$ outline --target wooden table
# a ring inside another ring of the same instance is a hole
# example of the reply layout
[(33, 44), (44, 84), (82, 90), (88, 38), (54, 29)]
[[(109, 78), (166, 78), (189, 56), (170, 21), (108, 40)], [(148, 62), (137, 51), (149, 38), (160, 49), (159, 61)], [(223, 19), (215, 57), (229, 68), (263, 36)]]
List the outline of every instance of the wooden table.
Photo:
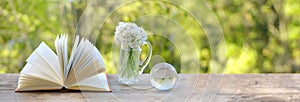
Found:
[(251, 102), (256, 101), (265, 101), (280, 102), (284, 101), (295, 102), (300, 102), (300, 75), (296, 74), (248, 74), (236, 75), (228, 74), (224, 75), (218, 74), (205, 74), (197, 75), (184, 74), (178, 76), (178, 82), (175, 87), (171, 90), (167, 91), (160, 91), (151, 86), (149, 79), (149, 75), (143, 75), (141, 78), (142, 82), (135, 86), (129, 86), (123, 85), (118, 83), (116, 75), (108, 75), (109, 81), (113, 92), (68, 92), (64, 93), (60, 92), (37, 92), (15, 93), (14, 91), (17, 85), (18, 78), (18, 74), (0, 74), (0, 101), (31, 101), (56, 101), (104, 101), (140, 101), (165, 101), (170, 102), (176, 101), (180, 102), (185, 101), (204, 101), (231, 102), (242, 101), (240, 102), (249, 101)]

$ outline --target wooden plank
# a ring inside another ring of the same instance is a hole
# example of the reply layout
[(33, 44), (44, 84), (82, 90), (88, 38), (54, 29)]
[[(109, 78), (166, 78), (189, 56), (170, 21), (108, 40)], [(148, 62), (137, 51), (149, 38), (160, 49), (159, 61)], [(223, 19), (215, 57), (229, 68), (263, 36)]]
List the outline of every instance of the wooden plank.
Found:
[[(178, 76), (178, 82), (173, 90), (166, 91), (162, 91), (158, 90), (151, 86), (149, 79), (149, 75), (145, 74), (140, 77), (141, 82), (134, 86), (128, 86), (119, 84), (116, 75), (108, 75), (109, 81), (113, 92), (69, 92), (65, 93), (55, 92), (37, 92), (15, 93), (14, 91), (17, 85), (18, 78), (18, 74), (0, 74), (0, 101), (47, 101), (115, 101), (119, 102), (120, 101), (197, 101), (201, 100), (206, 101), (220, 101), (237, 102), (249, 101), (253, 102), (258, 101), (273, 101), (277, 102), (288, 101), (293, 101), (295, 102), (300, 101), (300, 75), (296, 74), (249, 74), (235, 75), (229, 74), (225, 75), (217, 74), (208, 75), (210, 74), (193, 75), (183, 74)], [(206, 98), (214, 98), (211, 100), (202, 100)], [(213, 92), (217, 91), (216, 96)], [(220, 86), (218, 89), (218, 84)]]

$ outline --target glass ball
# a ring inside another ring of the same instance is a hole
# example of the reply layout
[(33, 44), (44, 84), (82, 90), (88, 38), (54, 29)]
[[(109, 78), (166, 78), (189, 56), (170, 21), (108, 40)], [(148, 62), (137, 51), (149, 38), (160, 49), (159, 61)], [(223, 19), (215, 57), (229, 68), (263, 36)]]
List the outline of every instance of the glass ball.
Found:
[(176, 70), (171, 64), (165, 63), (159, 63), (157, 64), (151, 69), (150, 74), (150, 80), (153, 86), (158, 89), (161, 90), (168, 90), (174, 87), (175, 84), (177, 79), (177, 74)]

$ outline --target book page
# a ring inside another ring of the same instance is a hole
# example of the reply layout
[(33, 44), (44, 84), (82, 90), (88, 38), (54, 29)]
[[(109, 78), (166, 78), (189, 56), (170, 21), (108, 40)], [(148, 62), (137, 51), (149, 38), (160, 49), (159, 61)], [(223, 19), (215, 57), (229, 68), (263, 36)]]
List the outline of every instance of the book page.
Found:
[(44, 90), (58, 90), (62, 88), (62, 85), (45, 79), (43, 79), (39, 77), (23, 74), (20, 74), (18, 84), (16, 91), (27, 91)]
[[(69, 61), (69, 62), (66, 69), (67, 73), (68, 74), (69, 74), (71, 69), (74, 65), (75, 62), (77, 62), (73, 60), (76, 59), (76, 55), (74, 54), (78, 47), (79, 42), (79, 38), (78, 34), (75, 38), (74, 43), (72, 49), (71, 55)], [(66, 79), (66, 78), (65, 76), (64, 82)], [(69, 75), (65, 75), (67, 76)]]
[(102, 73), (95, 75), (91, 77), (81, 81), (76, 84), (72, 85), (68, 87), (66, 87), (67, 89), (78, 90), (83, 90), (98, 91), (112, 91), (107, 80), (107, 77), (105, 73)]
[(69, 85), (74, 84), (79, 81), (83, 80), (104, 71), (105, 69), (102, 57), (101, 55), (95, 46), (93, 45), (87, 40), (83, 38), (80, 42), (77, 49), (75, 51), (72, 56), (74, 56), (73, 65), (68, 75), (65, 85)]
[(33, 76), (42, 78), (50, 81), (55, 82), (62, 85), (63, 83), (61, 72), (60, 68), (59, 70), (59, 65), (57, 57), (53, 51), (43, 42), (42, 42), (30, 56), (26, 61), (27, 63), (23, 69), (22, 68), (21, 74), (25, 74)]
[(81, 62), (78, 61), (81, 59), (85, 59), (83, 58), (82, 58), (82, 54), (84, 54), (83, 51), (84, 47), (84, 43), (80, 43), (83, 42), (84, 39), (80, 39), (82, 40), (79, 42), (77, 47), (75, 48), (77, 49), (74, 49), (71, 55), (71, 58), (68, 67), (70, 66), (67, 78), (65, 80), (65, 84), (67, 85), (71, 83), (76, 83), (77, 79), (75, 78), (74, 69), (78, 69), (76, 68), (79, 67), (81, 63)]
[(35, 49), (35, 50), (26, 61), (27, 61), (27, 63), (24, 67), (20, 73), (18, 84), (16, 91), (21, 91), (40, 90), (59, 89), (63, 86), (63, 83), (61, 71), (59, 68), (59, 63), (57, 57), (53, 51), (43, 42)]
[(63, 50), (62, 48), (63, 52), (62, 50), (63, 54), (63, 60), (64, 68), (63, 66), (64, 70), (64, 76), (67, 76), (68, 71), (67, 71), (66, 67), (67, 69), (68, 61), (68, 35), (64, 35), (62, 38), (63, 44), (62, 42)]
[(58, 35), (55, 41), (56, 52), (57, 54), (60, 67), (61, 72), (64, 79), (66, 78), (68, 72), (66, 68), (67, 68), (68, 60), (68, 48), (67, 44), (68, 38), (67, 38), (68, 36), (64, 34), (60, 35)]

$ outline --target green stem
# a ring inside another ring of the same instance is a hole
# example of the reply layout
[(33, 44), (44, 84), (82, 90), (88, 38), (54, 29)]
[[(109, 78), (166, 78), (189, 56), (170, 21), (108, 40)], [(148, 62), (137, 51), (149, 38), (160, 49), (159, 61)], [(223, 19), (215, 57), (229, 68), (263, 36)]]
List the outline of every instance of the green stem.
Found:
[(136, 81), (139, 75), (138, 71), (139, 65), (138, 66), (139, 62), (138, 64), (139, 58), (139, 50), (137, 50), (133, 48), (128, 47), (127, 49), (121, 49), (120, 69), (121, 67), (119, 74), (120, 72), (121, 81), (123, 81), (125, 83), (132, 83)]
[(162, 84), (162, 82), (166, 79), (164, 78), (163, 78), (157, 83)]
[(125, 69), (129, 69), (126, 71), (127, 73), (128, 78), (131, 78), (130, 72), (132, 71), (133, 63), (133, 57), (132, 59), (133, 55), (132, 57), (133, 53), (132, 55), (133, 51), (132, 48), (129, 48), (129, 54), (127, 63), (128, 67)]

